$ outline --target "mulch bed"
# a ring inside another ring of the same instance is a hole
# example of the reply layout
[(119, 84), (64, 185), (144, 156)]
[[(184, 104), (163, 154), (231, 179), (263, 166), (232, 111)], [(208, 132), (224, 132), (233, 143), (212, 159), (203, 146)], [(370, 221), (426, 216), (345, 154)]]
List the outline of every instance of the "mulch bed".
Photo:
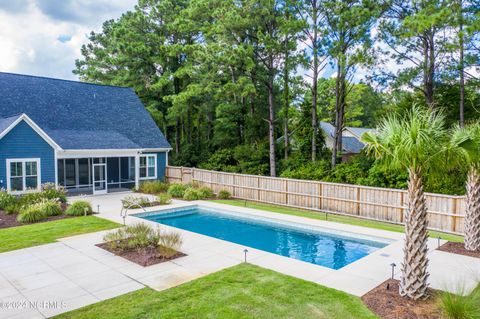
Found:
[[(363, 296), (361, 298), (368, 308), (382, 319), (437, 319), (442, 318), (441, 313), (438, 307), (438, 303), (433, 296), (436, 294), (435, 290), (430, 290), (432, 296), (426, 300), (419, 300), (415, 301), (399, 296), (399, 281), (397, 280), (389, 279)], [(389, 289), (387, 291), (387, 285), (389, 285)]]
[[(32, 225), (30, 224), (26, 224), (18, 222), (17, 219), (18, 214), (11, 214), (9, 215), (4, 212), (6, 211), (0, 210), (0, 229), (14, 227), (28, 225)], [(62, 214), (61, 215), (55, 216), (50, 216), (43, 220), (36, 223), (40, 223), (47, 222), (62, 219), (77, 217), (78, 216), (73, 216)]]
[(123, 251), (119, 251), (111, 249), (107, 242), (95, 245), (114, 254), (144, 267), (153, 265), (168, 261), (173, 260), (180, 257), (186, 256), (186, 254), (179, 252), (172, 256), (168, 258), (164, 256), (159, 256), (157, 250), (153, 248), (148, 248), (140, 250)]
[(473, 257), (480, 258), (480, 251), (474, 251), (466, 250), (463, 243), (451, 242), (447, 242), (439, 247), (438, 250), (451, 253), (463, 255)]

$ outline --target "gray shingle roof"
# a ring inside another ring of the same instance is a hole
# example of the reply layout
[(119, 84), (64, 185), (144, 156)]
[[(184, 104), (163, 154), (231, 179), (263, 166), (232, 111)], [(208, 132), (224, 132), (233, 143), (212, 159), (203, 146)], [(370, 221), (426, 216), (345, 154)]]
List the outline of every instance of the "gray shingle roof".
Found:
[(14, 122), (22, 115), (20, 114), (18, 114), (16, 115), (4, 118), (0, 118), (0, 134), (3, 132)]
[[(364, 146), (364, 145), (360, 140), (355, 137), (347, 136), (342, 136), (342, 147), (344, 152), (351, 153), (360, 153)], [(331, 138), (335, 137), (334, 136), (335, 127), (331, 124), (326, 122), (320, 122), (320, 126), (321, 128), (325, 133), (325, 134)], [(371, 129), (366, 129), (358, 128), (361, 130), (369, 130)]]
[(375, 129), (369, 128), (351, 127), (346, 127), (350, 132), (359, 138), (365, 133), (368, 132), (375, 131)]
[(25, 113), (38, 125), (58, 144), (64, 149), (122, 149), (155, 148), (171, 148), (169, 144), (133, 90), (129, 88), (100, 85), (71, 81), (6, 73), (0, 73), (0, 130), (11, 118), (15, 114)]

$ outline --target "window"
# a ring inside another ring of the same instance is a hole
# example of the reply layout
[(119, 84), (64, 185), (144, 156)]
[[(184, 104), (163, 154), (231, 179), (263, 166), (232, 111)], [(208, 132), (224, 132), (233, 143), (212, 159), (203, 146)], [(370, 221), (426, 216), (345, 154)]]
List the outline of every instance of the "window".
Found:
[(139, 175), (140, 179), (149, 179), (156, 178), (156, 154), (152, 154), (154, 155), (148, 155), (140, 156), (139, 161), (140, 159), (139, 171), (140, 171)]
[(14, 192), (24, 192), (34, 190), (38, 190), (40, 187), (40, 175), (39, 173), (40, 159), (7, 159), (7, 187), (9, 191)]

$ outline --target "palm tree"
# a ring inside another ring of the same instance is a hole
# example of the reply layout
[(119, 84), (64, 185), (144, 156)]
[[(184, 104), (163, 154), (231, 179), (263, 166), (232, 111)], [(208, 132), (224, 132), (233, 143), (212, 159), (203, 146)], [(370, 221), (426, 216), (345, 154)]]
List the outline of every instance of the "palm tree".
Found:
[(418, 107), (414, 107), (402, 117), (394, 113), (384, 119), (375, 133), (367, 133), (363, 135), (362, 139), (366, 146), (367, 153), (393, 168), (402, 168), (408, 170), (409, 175), (408, 190), (408, 204), (405, 216), (405, 229), (404, 256), (401, 268), (401, 277), (399, 291), (400, 295), (416, 300), (428, 297), (428, 271), (427, 244), (428, 238), (427, 225), (428, 227), (426, 200), (424, 193), (422, 174), (433, 168), (438, 161), (444, 149), (443, 143), (447, 137), (444, 118), (443, 114), (432, 110)]
[(466, 185), (464, 232), (465, 233), (464, 242), (465, 249), (474, 251), (480, 249), (480, 122), (475, 122), (464, 127), (456, 127), (453, 132), (452, 136), (453, 144), (458, 146), (457, 149), (462, 157), (467, 163), (469, 167)]

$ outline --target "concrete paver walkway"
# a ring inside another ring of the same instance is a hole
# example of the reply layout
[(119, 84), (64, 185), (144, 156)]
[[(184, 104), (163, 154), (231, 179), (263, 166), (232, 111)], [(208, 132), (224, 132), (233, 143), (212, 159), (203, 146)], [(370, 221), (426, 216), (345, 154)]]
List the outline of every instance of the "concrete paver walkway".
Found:
[[(65, 238), (56, 243), (23, 249), (0, 254), (0, 318), (45, 318), (148, 286), (157, 290), (163, 290), (240, 263), (244, 260), (244, 246), (187, 231), (166, 226), (161, 226), (182, 233), (184, 244), (181, 251), (188, 255), (171, 261), (147, 267), (143, 267), (103, 250), (95, 245), (101, 242), (106, 231)], [(286, 274), (314, 282), (360, 296), (377, 286), (391, 276), (390, 263), (395, 262), (398, 266), (394, 275), (398, 279), (402, 257), (403, 235), (396, 233), (256, 210), (246, 208), (199, 201), (198, 204), (248, 214), (253, 217), (272, 218), (280, 221), (307, 225), (311, 227), (329, 228), (333, 231), (344, 231), (356, 233), (361, 236), (375, 236), (390, 239), (393, 243), (339, 270), (331, 269), (255, 249), (248, 248), (248, 262)], [(462, 287), (467, 291), (473, 289), (480, 278), (480, 259), (436, 251), (437, 239), (429, 242), (429, 259), (430, 283), (433, 288), (454, 291)], [(96, 209), (99, 204), (100, 217), (121, 223), (124, 221), (120, 216), (121, 201), (127, 194), (116, 194), (83, 198), (77, 197), (70, 200), (88, 199)], [(176, 201), (172, 205), (147, 208), (151, 211), (196, 204)], [(125, 221), (130, 224), (142, 221), (157, 226), (158, 224), (129, 215)], [(129, 213), (143, 212), (136, 209)]]

